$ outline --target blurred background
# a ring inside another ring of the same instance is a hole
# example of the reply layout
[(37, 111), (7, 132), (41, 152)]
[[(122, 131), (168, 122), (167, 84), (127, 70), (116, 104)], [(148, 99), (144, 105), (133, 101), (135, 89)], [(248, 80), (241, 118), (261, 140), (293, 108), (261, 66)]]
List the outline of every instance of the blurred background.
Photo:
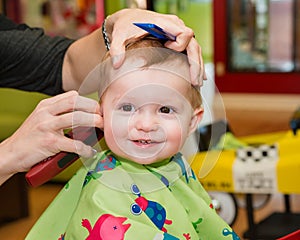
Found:
[[(202, 47), (202, 53), (208, 78), (204, 83), (202, 93), (204, 97), (206, 114), (201, 126), (211, 123), (220, 119), (225, 119), (235, 137), (246, 137), (250, 135), (276, 133), (272, 141), (278, 140), (284, 137), (285, 133), (291, 129), (289, 124), (293, 114), (300, 106), (300, 0), (117, 0), (0, 0), (0, 11), (18, 23), (25, 23), (30, 26), (44, 28), (46, 33), (53, 36), (62, 35), (75, 39), (85, 35), (100, 27), (105, 17), (122, 8), (142, 8), (164, 13), (176, 14), (184, 20), (185, 24), (194, 30), (196, 39)], [(22, 175), (18, 175), (0, 188), (0, 236), (6, 239), (23, 239), (32, 225), (61, 188), (63, 183), (70, 177), (70, 173), (67, 173), (53, 182), (35, 189), (28, 188)], [(11, 135), (20, 125), (35, 107), (40, 100), (49, 96), (36, 93), (30, 93), (8, 89), (0, 89), (0, 141)], [(245, 206), (240, 209), (238, 217), (239, 221), (232, 226), (241, 235), (247, 228), (247, 220)], [(281, 209), (282, 198), (275, 197), (269, 201), (269, 205), (260, 212), (256, 219), (262, 219), (266, 212)], [(188, 144), (191, 149), (198, 148), (198, 139), (196, 135)], [(23, 107), (18, 107), (21, 101)]]

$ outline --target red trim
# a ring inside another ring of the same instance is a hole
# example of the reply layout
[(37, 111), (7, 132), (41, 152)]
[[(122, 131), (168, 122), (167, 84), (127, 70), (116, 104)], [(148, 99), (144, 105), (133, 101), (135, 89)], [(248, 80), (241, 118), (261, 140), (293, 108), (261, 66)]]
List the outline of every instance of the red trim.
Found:
[(2, 3), (6, 5), (4, 7), (6, 11), (6, 16), (10, 18), (12, 20), (17, 23), (21, 23), (22, 19), (21, 12), (21, 5), (20, 0), (6, 0)]
[(95, 0), (96, 12), (96, 24), (97, 26), (101, 26), (105, 18), (105, 14), (104, 11), (105, 7), (104, 4), (104, 0)]
[(226, 63), (227, 59), (226, 58), (226, 51), (227, 41), (226, 34), (227, 30), (226, 23), (226, 0), (216, 0), (214, 1), (213, 2), (213, 22), (214, 30), (213, 28), (214, 40), (214, 62), (222, 62)]
[(279, 240), (299, 240), (300, 236), (300, 230), (298, 230), (294, 232), (278, 239)]
[(257, 93), (288, 93), (293, 94), (300, 93), (300, 73), (230, 73), (226, 72), (225, 76), (221, 77), (216, 77), (216, 84), (220, 92), (234, 92)]

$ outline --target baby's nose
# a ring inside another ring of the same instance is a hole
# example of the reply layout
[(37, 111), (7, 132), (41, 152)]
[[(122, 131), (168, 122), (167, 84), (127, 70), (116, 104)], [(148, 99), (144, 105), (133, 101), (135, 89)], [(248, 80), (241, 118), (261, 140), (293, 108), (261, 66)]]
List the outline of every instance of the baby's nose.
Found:
[(157, 130), (159, 125), (158, 119), (156, 115), (147, 111), (144, 111), (136, 115), (135, 118), (135, 126), (137, 130), (148, 132)]

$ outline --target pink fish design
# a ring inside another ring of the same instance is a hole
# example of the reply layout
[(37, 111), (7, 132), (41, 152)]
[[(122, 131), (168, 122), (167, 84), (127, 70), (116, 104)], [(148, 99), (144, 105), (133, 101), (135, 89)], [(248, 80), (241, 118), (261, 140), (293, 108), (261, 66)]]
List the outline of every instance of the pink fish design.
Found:
[(110, 214), (103, 214), (96, 222), (93, 228), (92, 227), (88, 219), (83, 219), (82, 222), (82, 226), (86, 228), (88, 230), (89, 234), (89, 236), (85, 239), (88, 240), (112, 240), (110, 239), (119, 240), (123, 240), (126, 232), (132, 224), (122, 224), (128, 219), (124, 217), (116, 217)]

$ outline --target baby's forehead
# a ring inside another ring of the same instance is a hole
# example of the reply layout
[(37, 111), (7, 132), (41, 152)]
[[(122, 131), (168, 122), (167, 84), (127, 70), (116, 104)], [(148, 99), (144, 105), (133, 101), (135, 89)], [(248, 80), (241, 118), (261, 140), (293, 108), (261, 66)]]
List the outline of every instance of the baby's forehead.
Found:
[(162, 67), (151, 66), (151, 67), (140, 69), (133, 70), (127, 73), (121, 75), (111, 81), (107, 88), (111, 87), (112, 85), (117, 87), (128, 88), (133, 88), (141, 86), (141, 87), (146, 86), (152, 86), (152, 88), (158, 87), (159, 88), (163, 87), (166, 88), (171, 88), (176, 89), (187, 88), (191, 86), (190, 82), (188, 81), (180, 75), (171, 71), (168, 69), (160, 68)]
[(172, 73), (168, 71), (164, 71), (155, 69), (149, 69), (141, 71), (134, 71), (127, 74), (123, 75), (119, 78), (111, 83), (108, 87), (106, 91), (109, 94), (105, 94), (101, 97), (108, 96), (109, 99), (116, 98), (125, 100), (132, 99), (138, 99), (146, 104), (158, 101), (163, 102), (163, 101), (168, 102), (176, 100), (184, 101), (188, 99), (190, 94), (191, 86), (187, 81)]

